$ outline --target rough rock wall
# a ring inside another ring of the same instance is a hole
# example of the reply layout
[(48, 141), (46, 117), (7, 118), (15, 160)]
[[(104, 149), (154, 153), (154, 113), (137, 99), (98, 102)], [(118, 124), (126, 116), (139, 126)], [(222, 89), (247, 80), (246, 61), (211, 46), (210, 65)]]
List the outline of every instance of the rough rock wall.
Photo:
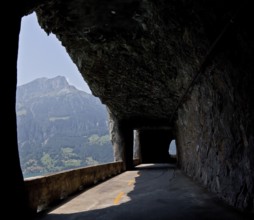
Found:
[[(198, 180), (233, 205), (240, 208), (251, 209), (253, 205), (253, 112), (253, 81), (251, 77), (253, 70), (253, 36), (250, 30), (253, 25), (253, 21), (251, 7), (242, 7), (245, 1), (222, 0), (170, 0), (112, 0), (106, 2), (102, 0), (53, 0), (46, 3), (36, 10), (40, 24), (46, 32), (56, 34), (88, 83), (94, 95), (98, 96), (108, 107), (115, 117), (116, 123), (112, 133), (116, 143), (115, 147), (124, 145), (116, 154), (116, 158), (121, 156), (131, 141), (124, 142), (130, 137), (132, 127), (136, 129), (154, 122), (171, 126), (172, 114), (179, 100), (195, 73), (201, 69), (206, 72), (199, 84), (192, 92), (192, 96), (179, 111), (177, 125), (177, 138), (181, 164), (186, 173)], [(216, 43), (216, 40), (228, 22), (234, 23), (223, 36), (223, 40)], [(125, 131), (123, 123), (117, 124), (122, 120), (128, 121), (129, 128)], [(216, 44), (215, 50), (210, 51), (212, 44)], [(239, 12), (237, 19), (230, 19)]]
[(110, 110), (108, 110), (109, 114), (109, 124), (110, 138), (113, 146), (114, 156), (114, 160), (117, 161), (123, 161), (124, 163), (123, 165), (125, 170), (132, 169), (133, 169), (133, 143), (134, 139), (133, 130), (128, 121), (122, 120), (118, 120)]
[[(162, 0), (158, 1), (134, 0), (114, 0), (105, 2), (101, 0), (74, 1), (56, 0), (50, 4), (46, 4), (37, 10), (39, 22), (46, 32), (55, 34), (65, 47), (70, 56), (88, 83), (94, 95), (99, 97), (117, 117), (135, 121), (141, 118), (150, 119), (160, 119), (164, 120), (171, 117), (171, 113), (179, 97), (179, 93), (184, 90), (184, 84), (197, 69), (208, 48), (209, 43), (205, 38), (205, 29), (200, 17), (195, 14), (201, 12), (203, 17), (208, 16), (200, 10), (200, 5), (192, 1), (170, 1)], [(205, 40), (200, 40), (201, 36)]]
[(253, 62), (253, 46), (252, 35), (247, 34), (249, 25), (247, 18), (244, 23), (239, 23), (235, 25), (233, 31), (231, 31), (224, 42), (223, 51), (218, 52), (213, 60), (192, 91), (189, 97), (178, 112), (178, 119), (176, 124), (177, 132), (177, 144), (180, 162), (182, 168), (187, 174), (200, 182), (209, 189), (217, 194), (231, 205), (243, 210), (254, 211), (254, 134), (254, 95), (253, 91), (254, 85), (253, 75), (254, 71)]

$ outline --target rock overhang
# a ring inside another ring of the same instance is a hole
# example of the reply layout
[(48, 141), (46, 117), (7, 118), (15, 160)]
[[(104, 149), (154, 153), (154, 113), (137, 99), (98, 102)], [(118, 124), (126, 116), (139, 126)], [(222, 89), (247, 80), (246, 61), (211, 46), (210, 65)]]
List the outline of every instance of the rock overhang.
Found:
[[(231, 16), (231, 8), (223, 4), (219, 7), (216, 3), (212, 4), (210, 1), (206, 4), (201, 1), (180, 1), (116, 0), (107, 1), (99, 0), (77, 0), (73, 1), (61, 0), (47, 1), (47, 2), (36, 9), (39, 22), (42, 28), (48, 33), (54, 33), (63, 45), (89, 86), (93, 94), (101, 99), (102, 103), (106, 104), (111, 113), (115, 115), (118, 119), (131, 121), (134, 127), (158, 124), (158, 126), (172, 126), (176, 107), (189, 82), (199, 69), (208, 51), (212, 36), (217, 34), (221, 28), (218, 21), (222, 23)], [(208, 29), (215, 23), (216, 25), (213, 30)]]

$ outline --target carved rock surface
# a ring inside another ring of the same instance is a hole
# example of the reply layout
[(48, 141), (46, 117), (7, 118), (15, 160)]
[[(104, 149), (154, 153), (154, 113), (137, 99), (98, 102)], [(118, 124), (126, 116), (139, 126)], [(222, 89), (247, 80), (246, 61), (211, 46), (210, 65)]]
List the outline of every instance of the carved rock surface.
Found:
[[(182, 0), (112, 0), (108, 1), (98, 0), (52, 0), (44, 3), (36, 9), (40, 25), (48, 33), (54, 33), (62, 43), (85, 79), (89, 85), (94, 95), (99, 97), (107, 106), (113, 117), (112, 133), (117, 131), (113, 125), (122, 120), (127, 121), (129, 126), (133, 128), (169, 126), (170, 130), (175, 124), (175, 135), (177, 139), (178, 155), (179, 162), (186, 173), (202, 183), (232, 205), (241, 209), (253, 210), (254, 199), (253, 176), (254, 171), (253, 106), (253, 63), (254, 39), (251, 30), (253, 18), (250, 7), (243, 2), (226, 0), (222, 1)], [(194, 80), (197, 73), (202, 75), (190, 84)], [(111, 134), (119, 141), (117, 134)]]
[[(71, 57), (78, 67), (84, 78), (88, 83), (94, 95), (99, 97), (118, 118), (136, 121), (141, 119), (148, 120), (170, 119), (180, 97), (188, 83), (199, 68), (205, 56), (214, 37), (206, 37), (207, 31), (218, 33), (221, 28), (217, 20), (225, 22), (230, 16), (215, 11), (216, 5), (212, 8), (201, 1), (197, 3), (190, 1), (152, 1), (130, 0), (121, 1), (117, 0), (105, 1), (98, 0), (74, 1), (63, 1), (56, 0), (42, 6), (37, 11), (39, 22), (46, 32), (55, 34), (65, 47)], [(218, 15), (215, 20), (212, 16), (213, 9)], [(216, 23), (212, 30), (209, 29), (212, 22)], [(232, 9), (227, 8), (229, 15)], [(202, 10), (207, 10), (205, 15)]]

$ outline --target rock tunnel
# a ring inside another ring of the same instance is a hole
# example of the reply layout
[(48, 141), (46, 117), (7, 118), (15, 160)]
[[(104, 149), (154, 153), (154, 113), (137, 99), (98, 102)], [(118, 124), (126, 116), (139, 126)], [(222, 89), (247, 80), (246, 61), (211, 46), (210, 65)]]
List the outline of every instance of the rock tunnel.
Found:
[(234, 207), (247, 212), (253, 212), (254, 196), (254, 79), (254, 35), (252, 29), (254, 20), (249, 1), (209, 0), (112, 0), (108, 1), (98, 0), (23, 0), (8, 6), (13, 18), (8, 24), (8, 32), (4, 33), (4, 38), (9, 46), (5, 53), (6, 62), (2, 65), (9, 71), (3, 77), (8, 87), (4, 90), (5, 116), (2, 122), (4, 139), (9, 136), (8, 145), (4, 150), (13, 166), (4, 172), (9, 178), (5, 188), (12, 192), (16, 199), (6, 198), (6, 202), (27, 216), (24, 184), (18, 156), (15, 105), (15, 98), (17, 75), (16, 70), (20, 24), (22, 17), (35, 11), (40, 25), (48, 34), (54, 33), (65, 48), (92, 91), (107, 107), (110, 119), (110, 132), (115, 154), (115, 161), (123, 160), (127, 169), (132, 169), (133, 139), (137, 139), (140, 149), (141, 162), (168, 162), (168, 146), (171, 140), (175, 139), (177, 144), (177, 164), (188, 175)]

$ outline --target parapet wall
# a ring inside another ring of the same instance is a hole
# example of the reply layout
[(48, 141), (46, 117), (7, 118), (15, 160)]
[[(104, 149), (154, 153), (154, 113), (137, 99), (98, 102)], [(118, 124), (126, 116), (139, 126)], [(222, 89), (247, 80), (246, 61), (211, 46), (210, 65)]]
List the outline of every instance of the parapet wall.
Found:
[[(26, 179), (25, 183), (28, 194), (29, 200), (29, 204), (30, 208), (33, 213), (37, 213), (47, 209), (51, 206), (60, 202), (65, 199), (69, 196), (79, 192), (84, 189), (96, 184), (97, 183), (103, 181), (124, 171), (123, 162), (115, 162), (111, 163), (88, 167), (77, 169), (70, 170), (50, 175), (39, 177)], [(135, 159), (134, 162), (136, 164), (139, 162)]]

